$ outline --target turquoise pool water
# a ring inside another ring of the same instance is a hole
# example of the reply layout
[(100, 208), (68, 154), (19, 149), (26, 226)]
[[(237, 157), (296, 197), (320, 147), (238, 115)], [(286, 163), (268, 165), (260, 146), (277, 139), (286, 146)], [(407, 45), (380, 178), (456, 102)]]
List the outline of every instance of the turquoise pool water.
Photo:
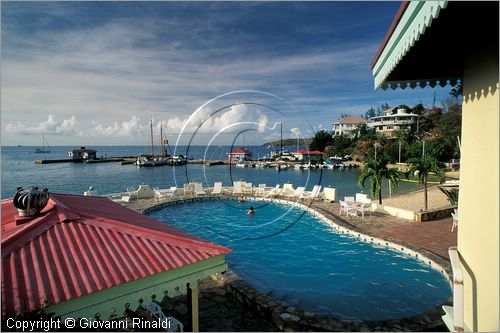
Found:
[[(336, 233), (333, 228), (305, 211), (291, 206), (252, 200), (240, 204), (235, 200), (213, 200), (178, 205), (163, 208), (150, 214), (154, 218), (214, 242), (230, 247), (234, 250), (227, 257), (230, 268), (259, 290), (289, 304), (314, 313), (345, 319), (359, 319), (372, 320), (395, 319), (420, 314), (446, 301), (451, 294), (451, 290), (443, 275), (425, 264), (402, 253), (380, 246), (358, 241), (355, 237)], [(254, 216), (247, 216), (246, 211), (252, 205), (256, 212)]]

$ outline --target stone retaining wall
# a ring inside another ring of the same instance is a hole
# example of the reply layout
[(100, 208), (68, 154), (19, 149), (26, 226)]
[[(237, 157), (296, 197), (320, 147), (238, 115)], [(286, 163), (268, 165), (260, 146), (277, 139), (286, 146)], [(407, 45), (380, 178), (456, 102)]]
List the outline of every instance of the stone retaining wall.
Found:
[(450, 206), (437, 209), (429, 210), (415, 213), (415, 221), (417, 222), (421, 222), (438, 220), (451, 217), (451, 213), (459, 206), (456, 205), (450, 205)]
[(290, 306), (285, 303), (278, 301), (267, 295), (261, 293), (247, 283), (235, 273), (229, 270), (222, 274), (212, 275), (212, 279), (218, 283), (226, 292), (231, 298), (240, 303), (250, 311), (272, 322), (282, 331), (366, 331), (431, 331), (440, 330), (445, 328), (441, 318), (444, 313), (439, 306), (423, 314), (407, 318), (391, 320), (384, 320), (380, 321), (370, 320), (341, 320), (315, 314)]

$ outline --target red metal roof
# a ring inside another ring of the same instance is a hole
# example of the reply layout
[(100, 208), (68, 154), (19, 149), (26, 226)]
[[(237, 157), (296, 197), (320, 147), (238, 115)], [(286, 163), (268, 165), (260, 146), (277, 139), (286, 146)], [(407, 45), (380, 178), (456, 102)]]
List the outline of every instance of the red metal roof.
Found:
[(228, 154), (242, 154), (251, 155), (251, 152), (249, 150), (242, 148), (234, 148), (236, 149), (232, 149)]
[(294, 152), (290, 153), (292, 154), (296, 154), (311, 155), (320, 155), (324, 154), (323, 152), (316, 150), (312, 150), (312, 151), (301, 149), (303, 150), (298, 150)]
[(194, 263), (210, 257), (228, 253), (231, 249), (210, 243), (180, 230), (133, 211), (102, 197), (89, 197), (61, 194), (51, 194), (48, 204), (39, 216), (25, 223), (17, 225), (18, 213), (11, 199), (1, 200), (2, 217), (1, 221), (2, 243), (2, 318), (17, 313), (32, 311), (41, 307), (46, 299), (50, 305), (124, 283)]
[(387, 43), (392, 35), (403, 14), (408, 6), (410, 2), (408, 1), (402, 1), (400, 6), (382, 42), (378, 50), (374, 59), (372, 61), (371, 66), (372, 70), (378, 60)]

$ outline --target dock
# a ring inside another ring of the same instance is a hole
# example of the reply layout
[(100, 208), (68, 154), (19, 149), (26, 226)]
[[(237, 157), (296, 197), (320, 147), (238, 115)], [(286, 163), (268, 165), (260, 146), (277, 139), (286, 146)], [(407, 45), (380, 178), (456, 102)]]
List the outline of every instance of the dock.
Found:
[(134, 156), (124, 156), (122, 157), (106, 157), (86, 160), (80, 159), (52, 159), (34, 160), (35, 164), (42, 164), (65, 163), (86, 163), (90, 164), (97, 163), (122, 162), (127, 161), (132, 161), (129, 163), (123, 163), (126, 164), (131, 164), (137, 158)]

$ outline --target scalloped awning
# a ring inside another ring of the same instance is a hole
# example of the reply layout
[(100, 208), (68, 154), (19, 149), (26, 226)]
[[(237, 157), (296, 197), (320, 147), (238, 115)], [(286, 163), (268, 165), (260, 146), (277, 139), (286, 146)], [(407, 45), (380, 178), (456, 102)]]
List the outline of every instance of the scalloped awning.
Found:
[[(455, 5), (446, 1), (404, 1), (401, 6), (372, 64), (375, 88), (410, 88), (439, 85), (444, 86), (448, 84), (454, 86), (463, 74), (463, 62), (457, 27), (461, 25), (456, 21), (458, 11), (462, 15), (463, 7)], [(450, 42), (445, 44), (439, 44), (446, 40)]]

